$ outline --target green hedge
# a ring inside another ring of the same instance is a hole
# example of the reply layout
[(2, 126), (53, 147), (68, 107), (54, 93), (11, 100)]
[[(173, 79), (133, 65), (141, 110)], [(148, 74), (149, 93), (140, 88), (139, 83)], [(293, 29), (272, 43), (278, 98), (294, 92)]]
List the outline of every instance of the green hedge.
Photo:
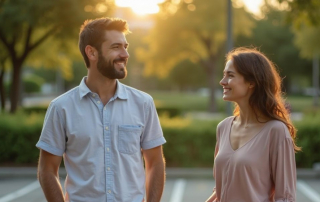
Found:
[(41, 91), (41, 86), (43, 85), (44, 81), (44, 79), (36, 75), (29, 75), (23, 79), (24, 91), (26, 93), (37, 93)]
[(21, 113), (15, 114), (17, 115), (3, 114), (0, 115), (0, 155), (0, 163), (36, 163), (38, 159), (39, 151), (35, 146), (40, 134), (43, 122), (44, 116), (43, 114), (36, 114), (26, 115)]
[[(164, 146), (164, 153), (168, 167), (212, 167), (214, 159), (214, 154), (216, 127), (219, 121), (207, 121), (193, 120), (188, 118), (182, 119), (177, 117), (171, 118), (168, 116), (162, 116), (160, 119), (167, 142)], [(9, 163), (14, 163), (18, 164), (27, 163), (36, 164), (38, 159), (39, 151), (35, 146), (39, 138), (41, 131), (44, 117), (44, 113), (36, 114), (37, 113), (26, 114), (21, 112), (15, 115), (0, 114), (0, 166)], [(298, 130), (298, 137), (297, 144), (302, 147), (303, 151), (296, 154), (297, 167), (311, 168), (314, 162), (320, 162), (320, 115), (313, 115), (315, 116), (306, 117), (303, 121), (295, 123)]]
[(163, 147), (164, 154), (168, 167), (210, 167), (213, 165), (214, 157), (214, 151), (216, 139), (216, 126), (218, 123), (218, 121), (192, 121), (188, 126), (180, 128), (178, 127), (169, 127), (163, 126), (163, 130), (167, 143)]
[(298, 131), (297, 134), (297, 142), (298, 146), (302, 147), (302, 152), (298, 152), (296, 155), (296, 160), (298, 168), (299, 167), (312, 167), (313, 163), (320, 162), (320, 112), (318, 109), (318, 113), (310, 114), (311, 115), (304, 118), (303, 117), (303, 121), (297, 122), (296, 121), (295, 125)]

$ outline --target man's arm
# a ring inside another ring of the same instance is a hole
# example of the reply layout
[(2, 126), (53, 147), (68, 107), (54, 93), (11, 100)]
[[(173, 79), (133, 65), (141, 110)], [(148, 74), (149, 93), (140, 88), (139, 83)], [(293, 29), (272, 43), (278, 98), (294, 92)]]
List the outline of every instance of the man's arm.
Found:
[(61, 156), (57, 156), (47, 152), (41, 149), (40, 153), (40, 157), (38, 165), (38, 178), (46, 198), (48, 202), (64, 202), (64, 197), (63, 193), (59, 179), (59, 173), (58, 175), (59, 168), (62, 158)]
[(165, 179), (165, 163), (162, 150), (162, 146), (159, 146), (154, 148), (146, 150), (143, 150), (143, 154), (145, 162), (146, 176), (146, 190), (147, 202), (160, 202), (160, 201), (163, 191)]

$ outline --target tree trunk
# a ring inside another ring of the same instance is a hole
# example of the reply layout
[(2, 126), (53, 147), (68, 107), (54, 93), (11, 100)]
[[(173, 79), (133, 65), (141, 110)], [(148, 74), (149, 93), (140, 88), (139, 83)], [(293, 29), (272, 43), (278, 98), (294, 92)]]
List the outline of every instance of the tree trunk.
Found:
[(0, 76), (0, 90), (1, 104), (1, 108), (2, 110), (0, 111), (4, 111), (5, 109), (6, 94), (4, 86), (4, 76), (5, 72), (4, 65), (1, 69)]
[(22, 62), (18, 61), (12, 61), (13, 66), (13, 70), (11, 88), (10, 96), (11, 100), (11, 104), (10, 113), (15, 113), (17, 109), (19, 100), (20, 92), (20, 84), (21, 80), (20, 78), (21, 76)]
[(209, 112), (216, 112), (217, 110), (215, 94), (216, 86), (215, 63), (213, 59), (209, 59), (206, 63), (207, 76), (209, 87), (210, 94), (209, 97), (209, 104), (208, 108)]

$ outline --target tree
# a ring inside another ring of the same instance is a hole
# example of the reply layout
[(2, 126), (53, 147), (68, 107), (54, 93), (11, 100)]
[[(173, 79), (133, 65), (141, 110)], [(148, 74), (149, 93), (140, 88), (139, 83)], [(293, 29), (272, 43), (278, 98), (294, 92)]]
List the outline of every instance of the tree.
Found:
[(294, 82), (294, 78), (298, 76), (306, 76), (310, 74), (310, 62), (300, 57), (299, 56), (299, 49), (295, 46), (293, 42), (294, 38), (294, 33), (292, 32), (291, 25), (285, 23), (285, 17), (288, 12), (284, 10), (280, 10), (270, 7), (266, 13), (263, 14), (265, 15), (264, 19), (257, 20), (255, 28), (253, 28), (251, 38), (240, 36), (236, 41), (236, 46), (253, 46), (257, 47), (265, 54), (275, 63), (278, 68), (279, 72), (283, 79), (283, 83), (286, 91), (288, 92), (289, 88)]
[(319, 106), (319, 66), (320, 44), (318, 38), (320, 31), (320, 0), (295, 0), (291, 1), (287, 0), (277, 0), (281, 2), (284, 1), (288, 3), (290, 11), (288, 17), (289, 15), (289, 21), (295, 23), (294, 31), (296, 36), (295, 40), (295, 44), (301, 49), (301, 56), (308, 58), (313, 58), (313, 77), (314, 99), (314, 106)]
[[(0, 93), (1, 101), (0, 99), (1, 105), (1, 110), (3, 111), (5, 110), (5, 106), (6, 96), (4, 84), (4, 78), (6, 71), (6, 62), (8, 57), (6, 53), (7, 52), (0, 52)], [(0, 46), (0, 49), (4, 48)]]
[[(145, 63), (145, 74), (150, 75), (154, 74), (160, 77), (166, 77), (171, 69), (180, 62), (187, 59), (200, 65), (205, 72), (210, 90), (209, 111), (213, 112), (216, 111), (215, 98), (215, 91), (217, 84), (216, 76), (217, 76), (217, 60), (225, 55), (226, 45), (226, 21), (227, 1), (213, 0), (209, 1), (205, 0), (198, 0), (193, 3), (165, 4), (163, 7), (168, 13), (157, 16), (155, 20), (155, 25), (150, 34), (145, 40), (148, 45), (148, 49), (137, 49), (139, 59)], [(234, 8), (234, 36), (241, 34), (249, 35), (253, 24), (252, 20), (243, 8)], [(193, 1), (184, 1), (188, 3)]]
[(301, 24), (306, 23), (312, 25), (319, 25), (320, 23), (320, 1), (318, 0), (278, 0), (278, 2), (283, 3), (283, 2), (287, 3), (289, 8), (289, 12), (287, 14), (289, 22), (293, 22), (297, 25), (295, 26), (300, 26)]
[(0, 0), (0, 40), (4, 47), (12, 66), (11, 93), (10, 97), (11, 105), (10, 112), (14, 113), (17, 109), (20, 91), (21, 79), (21, 74), (23, 66), (30, 54), (38, 48), (42, 44), (48, 40), (67, 40), (76, 36), (80, 26), (84, 20), (94, 18), (101, 17), (106, 14), (107, 9), (109, 9), (113, 2), (100, 0), (58, 0), (52, 1), (30, 0), (26, 1), (22, 0)]

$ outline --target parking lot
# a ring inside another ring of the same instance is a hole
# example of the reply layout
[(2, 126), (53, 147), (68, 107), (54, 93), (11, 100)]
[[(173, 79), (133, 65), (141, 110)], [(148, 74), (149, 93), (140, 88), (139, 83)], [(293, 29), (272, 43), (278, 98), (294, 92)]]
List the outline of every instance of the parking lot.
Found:
[[(215, 183), (209, 173), (210, 169), (209, 170), (183, 171), (176, 170), (172, 173), (172, 169), (168, 171), (166, 185), (165, 183), (165, 188), (161, 202), (204, 202), (210, 194)], [(46, 201), (35, 175), (28, 174), (30, 175), (4, 175), (2, 174), (0, 178), (0, 202), (44, 202)], [(297, 202), (320, 202), (320, 178), (314, 178), (310, 177), (304, 178), (299, 177), (297, 184)], [(192, 177), (188, 177), (191, 173), (193, 173)], [(63, 183), (63, 179), (61, 176), (61, 183)]]

